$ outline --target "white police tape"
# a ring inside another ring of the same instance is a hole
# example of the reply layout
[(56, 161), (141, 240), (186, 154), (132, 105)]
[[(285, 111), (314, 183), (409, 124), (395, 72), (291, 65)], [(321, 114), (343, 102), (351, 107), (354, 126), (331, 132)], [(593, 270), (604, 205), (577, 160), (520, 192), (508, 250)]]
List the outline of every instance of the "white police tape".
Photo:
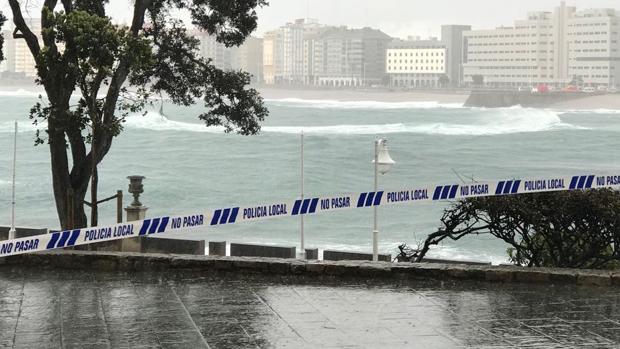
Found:
[(190, 215), (157, 217), (144, 220), (99, 227), (76, 229), (29, 237), (0, 241), (0, 257), (9, 256), (134, 237), (155, 235), (199, 228), (214, 228), (218, 226), (275, 218), (310, 215), (347, 209), (397, 204), (408, 204), (463, 199), (467, 198), (587, 189), (610, 188), (620, 189), (620, 175), (581, 175), (565, 177), (546, 177), (526, 179), (512, 179), (464, 184), (445, 184), (428, 187), (409, 188), (401, 190), (357, 193), (299, 199), (291, 202), (280, 202), (258, 205), (226, 207)]

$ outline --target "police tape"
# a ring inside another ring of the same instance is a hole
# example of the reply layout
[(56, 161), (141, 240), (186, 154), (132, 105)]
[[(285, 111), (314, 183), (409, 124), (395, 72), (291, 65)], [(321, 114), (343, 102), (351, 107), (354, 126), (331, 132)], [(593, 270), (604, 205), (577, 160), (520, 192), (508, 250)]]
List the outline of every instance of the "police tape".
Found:
[(0, 241), (0, 257), (9, 256), (128, 238), (152, 236), (184, 230), (214, 228), (221, 226), (276, 218), (312, 215), (349, 209), (400, 204), (410, 204), (493, 196), (605, 188), (620, 189), (620, 175), (579, 175), (566, 177), (548, 177), (525, 179), (511, 179), (463, 184), (444, 184), (427, 187), (417, 187), (399, 190), (356, 193), (298, 199), (290, 202), (274, 202), (260, 205), (234, 206), (204, 211), (196, 214), (175, 216), (166, 216), (106, 226), (76, 229), (29, 237)]

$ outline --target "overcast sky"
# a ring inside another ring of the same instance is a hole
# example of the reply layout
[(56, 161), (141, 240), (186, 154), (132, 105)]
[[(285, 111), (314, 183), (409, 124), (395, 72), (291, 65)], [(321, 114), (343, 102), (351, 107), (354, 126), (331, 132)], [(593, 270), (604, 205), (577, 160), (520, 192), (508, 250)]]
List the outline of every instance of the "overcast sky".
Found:
[[(256, 35), (261, 36), (264, 32), (277, 27), (295, 19), (308, 17), (318, 19), (322, 24), (339, 25), (347, 25), (351, 27), (361, 27), (368, 26), (380, 29), (392, 36), (405, 37), (409, 35), (427, 36), (439, 36), (441, 24), (470, 24), (475, 28), (492, 28), (502, 25), (512, 25), (514, 19), (524, 18), (528, 11), (544, 10), (549, 11), (560, 4), (559, 0), (420, 0), (269, 0), (270, 5), (259, 11), (259, 26)], [(620, 9), (620, 0), (567, 0), (567, 5), (574, 5), (580, 8), (594, 8), (603, 7)], [(117, 20), (129, 22), (131, 0), (110, 0), (110, 12)], [(5, 0), (0, 7), (7, 14), (8, 7)]]

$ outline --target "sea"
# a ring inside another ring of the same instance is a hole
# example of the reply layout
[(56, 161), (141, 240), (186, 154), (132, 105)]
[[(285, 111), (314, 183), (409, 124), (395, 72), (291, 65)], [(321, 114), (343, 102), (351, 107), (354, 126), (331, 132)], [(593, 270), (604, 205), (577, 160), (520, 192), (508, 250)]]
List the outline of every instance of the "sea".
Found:
[[(497, 109), (467, 108), (459, 104), (443, 104), (436, 102), (400, 102), (289, 99), (266, 99), (270, 113), (259, 135), (245, 136), (224, 133), (220, 127), (208, 128), (196, 118), (202, 107), (177, 107), (163, 100), (145, 113), (128, 117), (122, 134), (115, 139), (111, 150), (99, 167), (99, 198), (114, 195), (118, 189), (126, 191), (125, 206), (130, 203), (127, 175), (146, 176), (141, 202), (148, 207), (147, 216), (191, 214), (207, 209), (293, 200), (300, 194), (300, 133), (305, 134), (305, 197), (342, 193), (372, 191), (374, 140), (380, 137), (388, 140), (390, 156), (397, 162), (391, 171), (379, 177), (379, 187), (386, 190), (457, 183), (463, 181), (580, 174), (593, 172), (616, 173), (619, 165), (620, 110), (561, 110), (514, 107)], [(28, 118), (28, 112), (37, 99), (37, 93), (24, 90), (0, 91), (0, 225), (9, 225), (11, 217), (11, 188), (14, 120), (18, 121), (16, 192), (16, 222), (18, 226), (58, 228), (58, 221), (53, 198), (48, 145), (34, 146), (35, 127)], [(373, 209), (365, 208), (305, 217), (305, 247), (371, 252)], [(395, 254), (398, 245), (404, 243), (415, 247), (441, 226), (442, 213), (451, 202), (417, 205), (397, 205), (378, 208), (379, 252)], [(271, 220), (174, 233), (168, 237), (291, 246), (300, 245), (300, 222), (297, 216)], [(465, 260), (490, 261), (496, 264), (507, 262), (506, 244), (486, 235), (478, 235), (432, 247), (429, 256)], [(114, 223), (116, 215), (114, 201), (100, 206), (100, 223)]]

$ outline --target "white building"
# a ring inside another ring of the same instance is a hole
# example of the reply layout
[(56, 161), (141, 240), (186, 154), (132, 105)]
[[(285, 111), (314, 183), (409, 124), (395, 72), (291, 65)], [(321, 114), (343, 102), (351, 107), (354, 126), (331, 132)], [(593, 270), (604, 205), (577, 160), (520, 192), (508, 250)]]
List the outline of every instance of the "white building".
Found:
[(390, 86), (403, 87), (435, 87), (439, 86), (441, 76), (447, 76), (447, 50), (444, 44), (437, 40), (410, 41), (394, 40), (388, 47), (386, 54), (386, 72), (390, 79)]
[(620, 72), (620, 12), (610, 9), (594, 9), (579, 11), (574, 7), (567, 7), (564, 2), (552, 12), (530, 12), (526, 19), (515, 21), (514, 27), (502, 27), (491, 30), (480, 30), (464, 31), (463, 38), (466, 49), (463, 66), (465, 83), (472, 83), (481, 76), (486, 86), (518, 86), (533, 85), (542, 83), (559, 86), (563, 86), (577, 79), (582, 79), (584, 84), (594, 85), (617, 85)]

